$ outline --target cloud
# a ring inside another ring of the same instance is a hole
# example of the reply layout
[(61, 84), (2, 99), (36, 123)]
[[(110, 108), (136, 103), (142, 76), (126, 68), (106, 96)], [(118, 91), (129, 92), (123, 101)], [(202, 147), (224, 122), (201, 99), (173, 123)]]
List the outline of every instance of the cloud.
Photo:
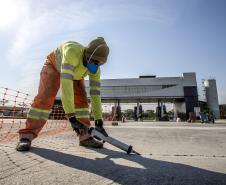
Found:
[[(23, 60), (32, 49), (41, 46), (39, 45), (44, 45), (51, 40), (55, 39), (58, 40), (62, 39), (68, 35), (75, 34), (76, 31), (80, 31), (94, 24), (98, 24), (99, 21), (106, 22), (110, 21), (135, 20), (143, 20), (145, 19), (154, 21), (165, 22), (170, 22), (170, 16), (166, 15), (157, 8), (150, 5), (147, 7), (141, 6), (135, 3), (108, 4), (103, 1), (98, 1), (94, 3), (93, 1), (70, 1), (62, 2), (57, 4), (52, 1), (48, 1), (44, 3), (39, 2), (39, 3), (32, 4), (27, 1), (23, 1), (25, 7), (29, 7), (22, 14), (17, 16), (20, 17), (20, 24), (17, 29), (12, 45), (8, 52), (8, 60), (13, 64), (19, 63), (19, 64), (24, 62)], [(13, 60), (16, 58), (20, 58), (22, 60)]]
[[(15, 34), (11, 41), (11, 47), (5, 52), (6, 54), (7, 60), (10, 66), (18, 68), (18, 72), (20, 73), (19, 78), (17, 85), (19, 89), (31, 89), (35, 92), (37, 90), (39, 77), (39, 72), (44, 62), (46, 54), (52, 50), (66, 37), (70, 37), (70, 35), (75, 35), (76, 32), (78, 37), (79, 37), (79, 32), (87, 26), (91, 24), (93, 20), (91, 15), (86, 13), (81, 12), (82, 8), (82, 4), (76, 3), (76, 8), (72, 8), (70, 4), (63, 5), (56, 8), (50, 9), (39, 2), (39, 6), (36, 6), (36, 11), (32, 11), (34, 7), (26, 1), (26, 4), (29, 8), (28, 10), (17, 16), (23, 18), (22, 20), (18, 19), (19, 23), (17, 25)], [(15, 74), (16, 77), (19, 74)], [(81, 32), (80, 36), (82, 36)]]
[[(37, 48), (48, 45), (49, 42), (54, 39), (58, 40), (68, 34), (70, 35), (72, 31), (73, 32), (81, 30), (88, 25), (92, 24), (92, 16), (88, 14), (81, 12), (82, 6), (78, 4), (72, 6), (69, 4), (61, 6), (57, 8), (53, 7), (51, 10), (47, 7), (43, 7), (39, 2), (38, 10), (34, 12), (31, 11), (34, 7), (30, 5), (29, 11), (26, 12), (26, 16), (24, 20), (22, 20), (13, 39), (12, 45), (7, 54), (9, 62), (14, 65), (19, 64), (26, 62), (27, 57), (33, 56), (32, 51)], [(19, 58), (21, 60), (15, 60), (15, 58)]]
[(161, 6), (161, 4), (154, 4), (152, 0), (148, 3), (142, 3), (142, 0), (140, 4), (135, 1), (105, 1), (101, 0), (97, 1), (86, 0), (80, 1), (30, 1), (22, 0), (20, 4), (15, 4), (15, 6), (24, 7), (22, 11), (18, 11), (17, 19), (17, 23), (14, 27), (15, 31), (14, 37), (10, 39), (11, 45), (9, 49), (5, 52), (6, 54), (8, 63), (12, 66), (17, 67), (21, 74), (21, 78), (18, 82), (18, 88), (24, 88), (37, 89), (40, 69), (43, 64), (46, 55), (52, 50), (61, 42), (69, 38), (77, 39), (82, 42), (86, 42), (89, 37), (86, 35), (87, 31), (96, 26), (100, 25), (104, 28), (105, 23), (121, 21), (133, 21), (146, 20), (166, 24), (174, 21), (174, 16), (169, 15), (166, 8)]

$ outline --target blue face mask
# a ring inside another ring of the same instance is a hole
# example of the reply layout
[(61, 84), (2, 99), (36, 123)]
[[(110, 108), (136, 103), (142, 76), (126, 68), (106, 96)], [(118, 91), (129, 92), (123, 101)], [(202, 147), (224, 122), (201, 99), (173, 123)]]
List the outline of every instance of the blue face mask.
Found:
[(92, 74), (96, 74), (98, 69), (99, 65), (93, 63), (89, 63), (87, 64), (87, 68)]

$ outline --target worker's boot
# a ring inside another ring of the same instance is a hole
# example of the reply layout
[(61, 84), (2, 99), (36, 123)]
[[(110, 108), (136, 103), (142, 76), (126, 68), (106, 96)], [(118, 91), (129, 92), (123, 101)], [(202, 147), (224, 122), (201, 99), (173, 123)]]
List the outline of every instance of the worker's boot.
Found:
[(16, 150), (19, 151), (26, 151), (30, 150), (31, 145), (31, 141), (30, 140), (25, 138), (21, 138), (16, 147)]
[(93, 137), (89, 137), (88, 139), (81, 141), (80, 142), (80, 146), (88, 147), (95, 148), (103, 148), (103, 143), (99, 141), (98, 141), (94, 138)]

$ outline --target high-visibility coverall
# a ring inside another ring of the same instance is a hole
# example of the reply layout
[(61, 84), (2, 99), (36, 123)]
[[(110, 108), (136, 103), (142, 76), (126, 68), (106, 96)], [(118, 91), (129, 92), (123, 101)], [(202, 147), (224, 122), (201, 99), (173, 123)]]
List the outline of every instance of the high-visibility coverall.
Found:
[[(35, 97), (27, 116), (26, 125), (26, 129), (20, 129), (19, 132), (20, 138), (27, 138), (31, 140), (36, 138), (48, 119), (52, 107), (54, 103), (55, 97), (60, 87), (61, 91), (61, 98), (64, 110), (67, 116), (75, 116), (81, 122), (90, 127), (89, 113), (87, 95), (85, 89), (84, 77), (89, 75), (90, 92), (91, 100), (91, 104), (94, 115), (95, 120), (102, 119), (102, 113), (100, 93), (100, 67), (96, 74), (91, 74), (83, 64), (83, 58), (85, 47), (80, 44), (76, 42), (69, 41), (63, 44), (59, 47), (53, 52), (48, 55), (45, 63), (40, 74), (40, 80), (38, 92), (37, 96)], [(90, 136), (86, 135), (84, 136), (80, 136), (80, 140), (83, 140)]]

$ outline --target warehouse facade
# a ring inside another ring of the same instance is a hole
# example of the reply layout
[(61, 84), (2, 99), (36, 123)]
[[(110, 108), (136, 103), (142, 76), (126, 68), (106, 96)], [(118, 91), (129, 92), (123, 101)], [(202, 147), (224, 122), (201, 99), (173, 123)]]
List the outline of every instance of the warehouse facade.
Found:
[[(156, 102), (158, 105), (159, 111), (163, 110), (163, 102), (170, 102), (174, 104), (174, 108), (175, 116), (176, 117), (178, 113), (185, 113), (187, 116), (189, 112), (194, 112), (196, 107), (198, 107), (198, 94), (196, 77), (196, 73), (192, 72), (193, 73), (183, 73), (183, 75), (178, 77), (167, 77), (145, 76), (141, 76), (138, 78), (112, 79), (105, 79), (101, 80), (101, 97), (103, 103), (111, 103), (113, 102), (118, 104), (123, 103), (137, 103), (138, 107), (140, 103)], [(86, 81), (86, 89), (88, 97), (90, 99), (89, 90), (89, 81)]]

